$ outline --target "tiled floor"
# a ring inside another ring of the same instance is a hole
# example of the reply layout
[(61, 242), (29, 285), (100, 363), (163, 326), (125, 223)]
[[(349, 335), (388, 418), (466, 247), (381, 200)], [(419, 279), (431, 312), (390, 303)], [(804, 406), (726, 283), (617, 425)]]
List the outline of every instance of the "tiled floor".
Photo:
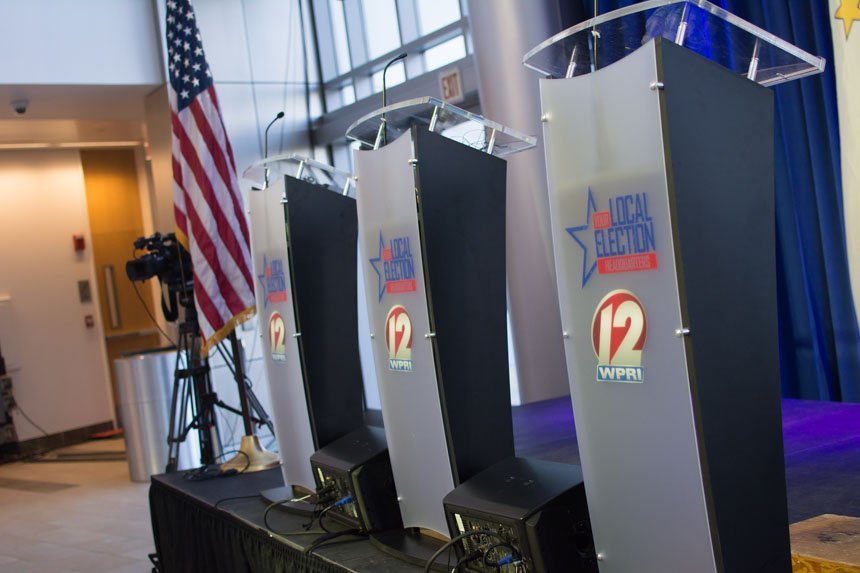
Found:
[[(153, 549), (148, 503), (148, 485), (130, 482), (126, 461), (93, 462), (19, 463), (0, 465), (0, 571), (4, 573), (63, 573), (72, 572), (111, 573), (149, 573), (151, 569), (147, 556)], [(122, 439), (104, 441), (95, 441), (74, 447), (73, 451), (103, 451), (124, 449)]]

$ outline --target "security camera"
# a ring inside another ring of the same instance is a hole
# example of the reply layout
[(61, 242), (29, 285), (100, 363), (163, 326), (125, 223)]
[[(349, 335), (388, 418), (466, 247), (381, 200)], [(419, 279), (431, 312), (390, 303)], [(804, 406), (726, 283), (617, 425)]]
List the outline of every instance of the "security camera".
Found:
[(21, 100), (13, 100), (10, 104), (14, 111), (19, 115), (24, 115), (27, 111), (29, 102), (25, 99)]

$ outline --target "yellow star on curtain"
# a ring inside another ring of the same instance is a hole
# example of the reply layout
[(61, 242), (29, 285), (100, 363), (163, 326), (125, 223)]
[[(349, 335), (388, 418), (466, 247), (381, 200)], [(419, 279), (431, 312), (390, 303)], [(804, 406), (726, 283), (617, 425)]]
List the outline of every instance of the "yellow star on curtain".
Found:
[(845, 30), (846, 39), (848, 39), (854, 20), (860, 21), (860, 0), (842, 0), (835, 14), (835, 19), (842, 19)]

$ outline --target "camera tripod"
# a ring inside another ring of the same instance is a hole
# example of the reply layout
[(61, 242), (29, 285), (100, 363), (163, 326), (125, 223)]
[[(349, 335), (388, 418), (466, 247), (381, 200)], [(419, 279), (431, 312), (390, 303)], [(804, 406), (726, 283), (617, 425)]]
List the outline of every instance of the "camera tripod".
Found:
[[(202, 465), (206, 468), (216, 463), (216, 450), (221, 453), (222, 447), (215, 414), (215, 406), (242, 417), (245, 433), (237, 456), (245, 460), (239, 467), (236, 457), (222, 464), (221, 471), (257, 471), (278, 465), (277, 455), (264, 451), (253, 431), (253, 423), (260, 427), (266, 425), (273, 436), (274, 432), (272, 423), (253, 391), (245, 374), (242, 350), (233, 328), (229, 333), (230, 352), (219, 342), (216, 347), (236, 380), (241, 410), (231, 407), (219, 400), (213, 388), (208, 358), (201, 353), (202, 343), (195, 301), (191, 255), (173, 233), (162, 236), (157, 232), (150, 237), (135, 239), (133, 259), (126, 263), (126, 273), (131, 281), (144, 281), (157, 276), (162, 291), (161, 308), (167, 322), (176, 322), (180, 316), (180, 308), (185, 310), (183, 319), (179, 324), (179, 341), (177, 342), (168, 436), (168, 459), (166, 471), (171, 472), (177, 469), (180, 445), (192, 429), (198, 430)], [(138, 257), (138, 251), (148, 252)]]
[[(184, 442), (192, 428), (198, 431), (201, 464), (205, 466), (215, 464), (222, 447), (214, 409), (218, 407), (242, 417), (260, 427), (265, 425), (274, 436), (272, 422), (244, 376), (243, 357), (234, 333), (231, 334), (233, 345), (232, 355), (224, 355), (228, 368), (235, 374), (239, 373), (244, 386), (244, 392), (247, 397), (247, 404), (243, 403), (243, 410), (250, 407), (255, 416), (243, 416), (243, 411), (232, 407), (219, 400), (212, 384), (208, 359), (201, 354), (201, 342), (199, 326), (194, 315), (195, 311), (193, 304), (186, 307), (186, 320), (179, 324), (179, 334), (172, 392), (168, 439), (169, 450), (166, 472), (177, 471), (180, 444)], [(242, 399), (243, 393), (240, 387), (239, 394)], [(219, 351), (224, 354), (219, 342)]]

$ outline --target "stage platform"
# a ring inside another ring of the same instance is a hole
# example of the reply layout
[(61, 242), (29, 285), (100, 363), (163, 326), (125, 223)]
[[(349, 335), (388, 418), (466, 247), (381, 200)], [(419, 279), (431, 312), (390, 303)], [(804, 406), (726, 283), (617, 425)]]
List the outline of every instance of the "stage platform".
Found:
[[(371, 573), (420, 572), (421, 568), (401, 562), (380, 552), (365, 539), (349, 537), (320, 548), (312, 556), (301, 553), (315, 536), (278, 536), (266, 532), (261, 519), (266, 503), (256, 495), (260, 490), (280, 485), (280, 471), (269, 471), (199, 482), (184, 480), (180, 473), (153, 477), (150, 496), (155, 542), (162, 559), (164, 573), (197, 571), (220, 572), (264, 571), (268, 572), (307, 571)], [(783, 400), (783, 412), (789, 516), (792, 524), (824, 513), (860, 517), (860, 404), (847, 404)], [(570, 401), (567, 397), (513, 408), (517, 455), (573, 463), (579, 463)], [(305, 518), (278, 511), (269, 516), (271, 524), (280, 531), (299, 531)], [(243, 499), (225, 500), (236, 496), (251, 496)]]
[[(783, 399), (782, 410), (788, 496), (789, 522), (793, 523), (826, 513), (860, 517), (860, 404), (854, 404)], [(578, 464), (579, 454), (575, 437), (572, 408), (568, 398), (545, 401), (516, 408), (513, 413), (517, 455)]]

